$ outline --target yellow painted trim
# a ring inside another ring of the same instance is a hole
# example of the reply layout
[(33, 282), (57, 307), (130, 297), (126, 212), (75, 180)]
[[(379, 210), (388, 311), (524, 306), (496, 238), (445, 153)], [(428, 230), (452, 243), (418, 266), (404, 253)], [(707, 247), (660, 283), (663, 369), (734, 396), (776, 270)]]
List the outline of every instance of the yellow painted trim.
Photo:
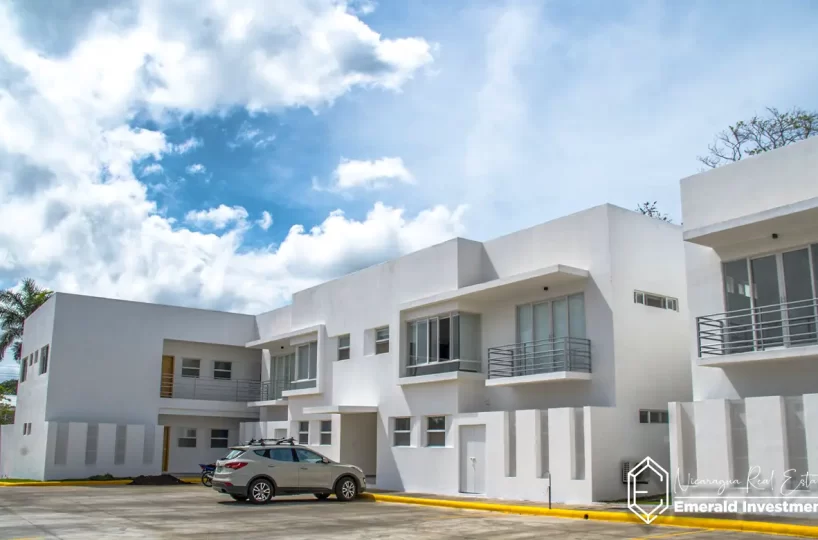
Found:
[(23, 487), (36, 487), (67, 486), (82, 486), (105, 485), (125, 485), (130, 483), (131, 479), (125, 479), (121, 480), (98, 480), (94, 481), (90, 480), (66, 481), (54, 481), (32, 482), (4, 482), (0, 481), (0, 487), (14, 487), (18, 486)]
[[(640, 524), (644, 525), (643, 521), (637, 516), (630, 512), (578, 510), (559, 508), (553, 509), (537, 506), (528, 506), (441, 499), (429, 499), (376, 493), (374, 494), (363, 494), (364, 497), (380, 502), (388, 502), (485, 511), (564, 518)], [(660, 516), (651, 525), (690, 528), (725, 530), (814, 538), (818, 538), (818, 526), (711, 518), (705, 518), (678, 516)]]
[[(133, 480), (129, 479), (121, 479), (117, 480), (94, 480), (62, 481), (23, 482), (4, 482), (0, 481), (0, 487), (43, 487), (66, 486), (87, 486), (110, 485), (128, 485)], [(192, 484), (196, 484), (201, 482), (200, 478), (186, 477), (188, 478), (179, 478), (185, 483)]]

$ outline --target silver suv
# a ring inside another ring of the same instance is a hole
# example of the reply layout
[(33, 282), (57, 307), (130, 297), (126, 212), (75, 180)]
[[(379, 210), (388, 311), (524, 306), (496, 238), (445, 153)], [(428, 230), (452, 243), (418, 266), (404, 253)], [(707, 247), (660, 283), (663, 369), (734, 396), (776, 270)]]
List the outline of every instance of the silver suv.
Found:
[(313, 493), (318, 499), (327, 499), (333, 492), (339, 501), (350, 501), (366, 490), (366, 478), (361, 468), (355, 466), (339, 464), (312, 450), (294, 443), (293, 438), (288, 439), (251, 441), (245, 445), (232, 447), (225, 457), (217, 461), (212, 483), (213, 490), (228, 494), (235, 500), (264, 504), (277, 495)]

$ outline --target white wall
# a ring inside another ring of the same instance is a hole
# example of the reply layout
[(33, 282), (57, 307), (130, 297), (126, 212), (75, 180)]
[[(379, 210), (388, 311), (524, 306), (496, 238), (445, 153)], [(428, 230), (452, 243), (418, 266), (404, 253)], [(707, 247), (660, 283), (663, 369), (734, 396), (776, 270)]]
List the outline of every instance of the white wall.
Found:
[[(692, 395), (692, 380), (690, 368), (689, 307), (685, 297), (687, 289), (684, 244), (679, 226), (611, 206), (611, 249), (613, 264), (612, 277), (614, 294), (612, 303), (615, 352), (616, 405), (630, 407), (632, 418), (638, 418), (638, 408), (666, 408), (669, 401), (689, 400)], [(671, 297), (678, 299), (679, 311), (661, 309), (634, 303), (635, 290)]]
[[(39, 308), (25, 321), (23, 339), (23, 357), (27, 357), (36, 350), (40, 350), (44, 345), (49, 345), (48, 371), (40, 375), (41, 361), (28, 367), (26, 381), (18, 384), (14, 425), (3, 426), (0, 436), (0, 476), (22, 478), (39, 479), (43, 477), (45, 469), (46, 448), (48, 437), (46, 421), (46, 398), (53, 373), (54, 351), (53, 336), (58, 295), (54, 295)], [(30, 434), (23, 435), (23, 427), (27, 422), (32, 425)]]
[[(227, 418), (167, 415), (159, 415), (159, 422), (164, 426), (170, 426), (169, 460), (168, 471), (172, 473), (193, 473), (200, 472), (199, 464), (209, 464), (224, 456), (229, 451), (224, 448), (211, 448), (211, 429), (228, 429), (228, 447), (245, 441), (239, 439), (240, 431), (239, 420)], [(179, 447), (178, 439), (185, 428), (192, 428), (197, 430), (197, 443), (195, 448)]]
[[(46, 412), (48, 420), (156, 424), (160, 405), (161, 362), (166, 340), (171, 340), (242, 347), (256, 336), (255, 319), (250, 316), (105, 299), (57, 293), (57, 309), (49, 377), (60, 382), (50, 386)], [(18, 407), (23, 410), (28, 406), (24, 396), (18, 402)]]
[(798, 143), (753, 157), (745, 158), (738, 162), (686, 178), (681, 181), (681, 195), (684, 229), (690, 230), (715, 224), (770, 209), (795, 203), (818, 196), (818, 183), (815, 178), (818, 167), (818, 139), (809, 139)]

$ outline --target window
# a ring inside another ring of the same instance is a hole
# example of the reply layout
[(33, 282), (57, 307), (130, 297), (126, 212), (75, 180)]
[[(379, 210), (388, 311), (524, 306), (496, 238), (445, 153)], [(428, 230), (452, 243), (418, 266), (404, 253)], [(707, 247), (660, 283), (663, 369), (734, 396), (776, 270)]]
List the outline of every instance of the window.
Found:
[(407, 417), (403, 418), (394, 418), (394, 425), (393, 446), (410, 446), (411, 438), (411, 419)]
[(22, 360), (21, 365), (20, 382), (22, 383), (26, 380), (27, 372), (27, 365), (28, 367), (27, 359), (29, 358), (23, 358), (23, 362)]
[(211, 429), (210, 444), (210, 448), (228, 448), (228, 429)]
[(230, 380), (232, 372), (232, 362), (220, 361), (215, 361), (214, 364), (214, 370), (213, 374), (215, 379), (219, 379)]
[(350, 335), (346, 334), (338, 337), (338, 360), (346, 360), (350, 358)]
[(678, 299), (640, 291), (634, 291), (634, 303), (641, 304), (652, 307), (676, 311), (679, 311)]
[(299, 462), (312, 463), (322, 463), (324, 459), (322, 456), (313, 451), (301, 448), (296, 448), (295, 451)]
[(460, 355), (459, 338), (460, 314), (450, 314), (442, 316), (410, 322), (408, 330), (409, 344), (409, 365), (422, 364), (459, 359)]
[(307, 380), (313, 380), (316, 378), (317, 366), (317, 342), (311, 342), (297, 347), (296, 360), (296, 376), (298, 381)]
[(31, 433), (31, 423), (24, 423), (23, 426), (23, 435), (30, 435)]
[(389, 327), (379, 328), (375, 330), (375, 354), (384, 354), (389, 352), (389, 341), (390, 337), (389, 332)]
[(332, 422), (329, 420), (321, 421), (320, 428), (320, 445), (332, 445)]
[(669, 413), (665, 410), (639, 410), (639, 421), (643, 424), (669, 424)]
[(427, 417), (427, 442), (426, 446), (431, 447), (441, 447), (445, 446), (445, 437), (446, 433), (445, 426), (445, 416), (433, 416), (431, 417)]
[(199, 378), (200, 374), (200, 367), (201, 361), (198, 359), (192, 359), (186, 358), (182, 360), (182, 371), (181, 373), (183, 377), (188, 377)]
[(99, 425), (97, 424), (88, 424), (86, 435), (86, 444), (85, 465), (92, 465), (96, 464), (97, 457)]
[(41, 350), (41, 358), (39, 374), (45, 374), (48, 368), (49, 350), (49, 345), (45, 345)]
[[(245, 453), (245, 450), (237, 449), (233, 449), (222, 459), (227, 460), (236, 459)], [(260, 451), (256, 451), (256, 453), (262, 452)]]
[(298, 436), (298, 440), (299, 444), (305, 445), (309, 444), (309, 423), (310, 422), (306, 421), (299, 422)]
[(39, 359), (39, 351), (35, 351), (35, 352), (33, 355), (33, 363), (37, 363)]
[(277, 461), (286, 462), (295, 462), (296, 460), (294, 457), (292, 448), (273, 448), (268, 450), (268, 457), (273, 460)]
[(181, 429), (182, 434), (178, 440), (178, 447), (183, 448), (196, 448), (197, 429), (183, 428)]

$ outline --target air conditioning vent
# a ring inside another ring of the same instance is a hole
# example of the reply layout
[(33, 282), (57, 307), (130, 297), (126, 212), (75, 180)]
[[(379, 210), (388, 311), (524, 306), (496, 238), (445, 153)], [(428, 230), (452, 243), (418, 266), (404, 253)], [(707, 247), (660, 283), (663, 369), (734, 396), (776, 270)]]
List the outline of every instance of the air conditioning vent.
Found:
[[(623, 484), (628, 484), (628, 478), (629, 474), (633, 467), (637, 465), (641, 461), (633, 459), (635, 460), (626, 460), (622, 462), (622, 472), (621, 476)], [(636, 482), (638, 484), (648, 484), (648, 470), (646, 469), (637, 477)]]

